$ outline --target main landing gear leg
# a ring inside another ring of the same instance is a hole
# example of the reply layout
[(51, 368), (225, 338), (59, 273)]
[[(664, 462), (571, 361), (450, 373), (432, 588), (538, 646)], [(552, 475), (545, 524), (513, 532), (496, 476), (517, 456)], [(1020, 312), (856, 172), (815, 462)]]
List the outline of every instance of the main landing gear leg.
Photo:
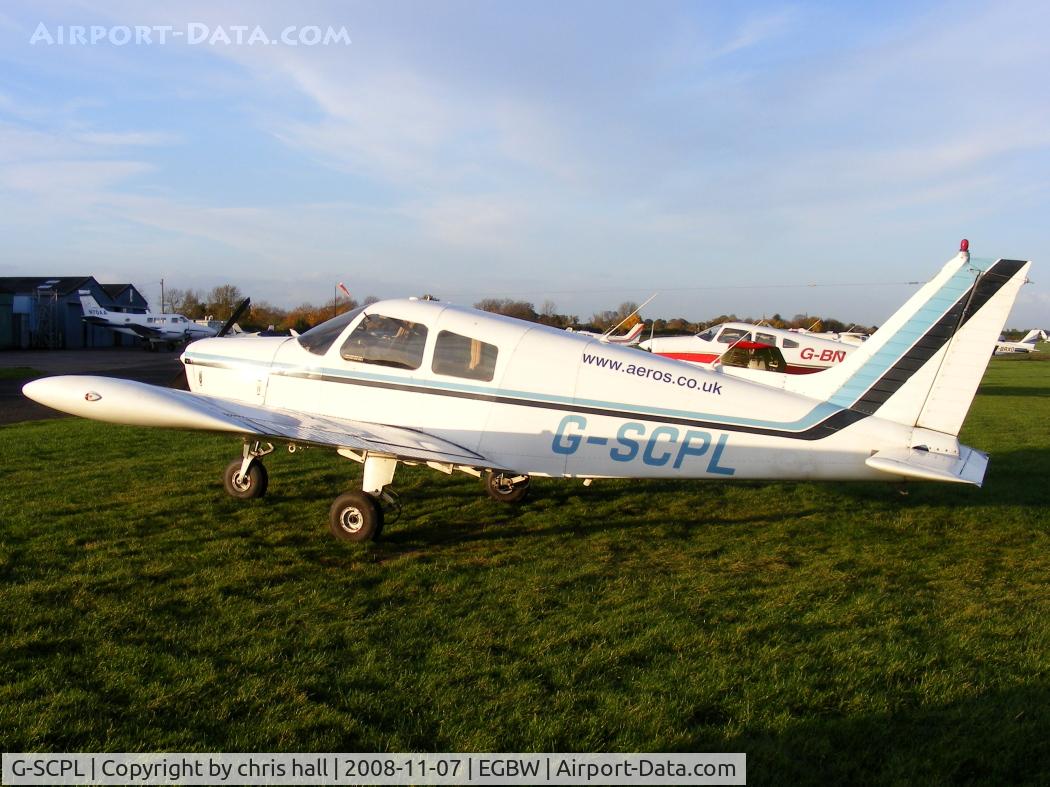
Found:
[(331, 533), (340, 540), (355, 542), (379, 539), (384, 523), (384, 515), (379, 499), (394, 499), (385, 488), (392, 482), (397, 465), (397, 460), (389, 457), (365, 456), (362, 491), (348, 492), (336, 498), (331, 507), (329, 525)]
[(530, 477), (526, 475), (517, 475), (489, 470), (483, 475), (483, 482), (487, 493), (492, 499), (507, 503), (514, 504), (522, 502), (528, 494), (530, 486)]
[(274, 451), (273, 444), (245, 441), (242, 452), (242, 459), (231, 462), (224, 471), (224, 488), (230, 496), (240, 499), (249, 499), (261, 497), (265, 494), (268, 484), (268, 474), (260, 458)]

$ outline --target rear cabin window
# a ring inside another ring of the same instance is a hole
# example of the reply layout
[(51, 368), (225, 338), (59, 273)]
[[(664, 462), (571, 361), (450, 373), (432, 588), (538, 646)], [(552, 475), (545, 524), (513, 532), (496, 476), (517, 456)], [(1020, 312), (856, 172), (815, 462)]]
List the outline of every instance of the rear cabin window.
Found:
[(418, 369), (421, 364), (427, 335), (427, 328), (420, 323), (368, 313), (349, 336), (342, 346), (340, 352), (342, 358), (349, 361), (360, 362), (411, 370)]
[(756, 333), (756, 341), (758, 342), (767, 344), (772, 346), (776, 346), (776, 337), (772, 335), (763, 333)]
[(432, 366), (433, 373), (489, 382), (493, 379), (498, 352), (498, 348), (494, 345), (472, 338), (447, 331), (440, 331), (435, 344)]
[(799, 344), (797, 341), (785, 338), (783, 341), (783, 347), (790, 349), (798, 348)]

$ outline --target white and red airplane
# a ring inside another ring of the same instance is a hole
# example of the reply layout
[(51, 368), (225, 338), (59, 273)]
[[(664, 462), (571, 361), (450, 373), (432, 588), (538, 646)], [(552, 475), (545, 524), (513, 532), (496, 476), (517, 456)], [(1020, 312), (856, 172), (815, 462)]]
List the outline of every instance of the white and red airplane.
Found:
[(297, 337), (211, 338), (190, 344), (183, 355), (189, 392), (99, 376), (59, 376), (30, 381), (23, 389), (28, 397), (64, 412), (108, 422), (229, 433), (243, 440), (240, 456), (225, 469), (225, 489), (236, 498), (258, 497), (267, 490), (267, 473), (260, 459), (275, 449), (270, 441), (330, 447), (339, 455), (363, 463), (362, 489), (339, 495), (330, 508), (329, 529), (339, 538), (358, 542), (379, 535), (397, 464), (423, 464), (448, 474), (458, 470), (483, 478), (491, 496), (513, 503), (526, 495), (531, 477), (612, 478), (861, 480), (919, 479), (981, 485), (987, 465), (987, 455), (959, 443), (957, 435), (1030, 264), (1012, 259), (980, 264), (963, 249), (847, 359), (817, 376), (768, 375), (774, 386), (514, 319), (430, 300), (386, 300), (345, 313)]
[(805, 333), (740, 322), (729, 322), (713, 326), (696, 335), (656, 337), (641, 343), (640, 347), (662, 356), (695, 364), (710, 365), (716, 363), (730, 348), (738, 347), (751, 350), (766, 347), (777, 348), (786, 363), (786, 368), (779, 370), (788, 374), (806, 374), (823, 370), (843, 362), (858, 346)]

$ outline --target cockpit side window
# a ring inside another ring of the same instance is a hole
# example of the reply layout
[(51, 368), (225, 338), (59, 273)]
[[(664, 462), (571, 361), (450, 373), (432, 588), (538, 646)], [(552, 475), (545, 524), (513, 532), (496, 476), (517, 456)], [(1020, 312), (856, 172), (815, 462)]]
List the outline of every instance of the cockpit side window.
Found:
[(472, 338), (447, 331), (440, 331), (436, 340), (432, 364), (433, 373), (490, 382), (493, 378), (499, 349), (494, 345)]
[(324, 355), (347, 326), (363, 312), (365, 307), (359, 308), (346, 312), (322, 323), (301, 334), (298, 338), (299, 345), (316, 355)]
[(341, 347), (340, 354), (344, 360), (360, 362), (411, 370), (418, 369), (421, 364), (428, 331), (423, 324), (375, 314), (367, 314), (349, 336)]
[(749, 333), (745, 330), (737, 328), (724, 328), (717, 339), (721, 343), (732, 344), (742, 339), (747, 340)]
[(710, 328), (699, 334), (697, 338), (704, 341), (713, 341), (717, 330), (716, 328)]

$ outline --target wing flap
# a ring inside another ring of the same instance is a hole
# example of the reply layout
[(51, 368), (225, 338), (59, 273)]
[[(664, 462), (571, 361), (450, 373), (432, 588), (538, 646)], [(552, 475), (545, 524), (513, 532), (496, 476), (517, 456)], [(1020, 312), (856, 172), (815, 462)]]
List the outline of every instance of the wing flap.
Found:
[(959, 456), (936, 454), (927, 451), (909, 448), (881, 450), (866, 459), (866, 464), (874, 469), (895, 475), (923, 480), (972, 484), (978, 486), (982, 485), (989, 458), (986, 454), (966, 446), (960, 446)]
[(404, 459), (484, 466), (489, 465), (484, 456), (464, 447), (423, 431), (247, 404), (191, 392), (160, 387), (135, 381), (95, 376), (60, 376), (37, 379), (22, 387), (26, 396), (49, 407), (81, 417), (121, 424), (236, 433), (303, 443), (364, 451)]

